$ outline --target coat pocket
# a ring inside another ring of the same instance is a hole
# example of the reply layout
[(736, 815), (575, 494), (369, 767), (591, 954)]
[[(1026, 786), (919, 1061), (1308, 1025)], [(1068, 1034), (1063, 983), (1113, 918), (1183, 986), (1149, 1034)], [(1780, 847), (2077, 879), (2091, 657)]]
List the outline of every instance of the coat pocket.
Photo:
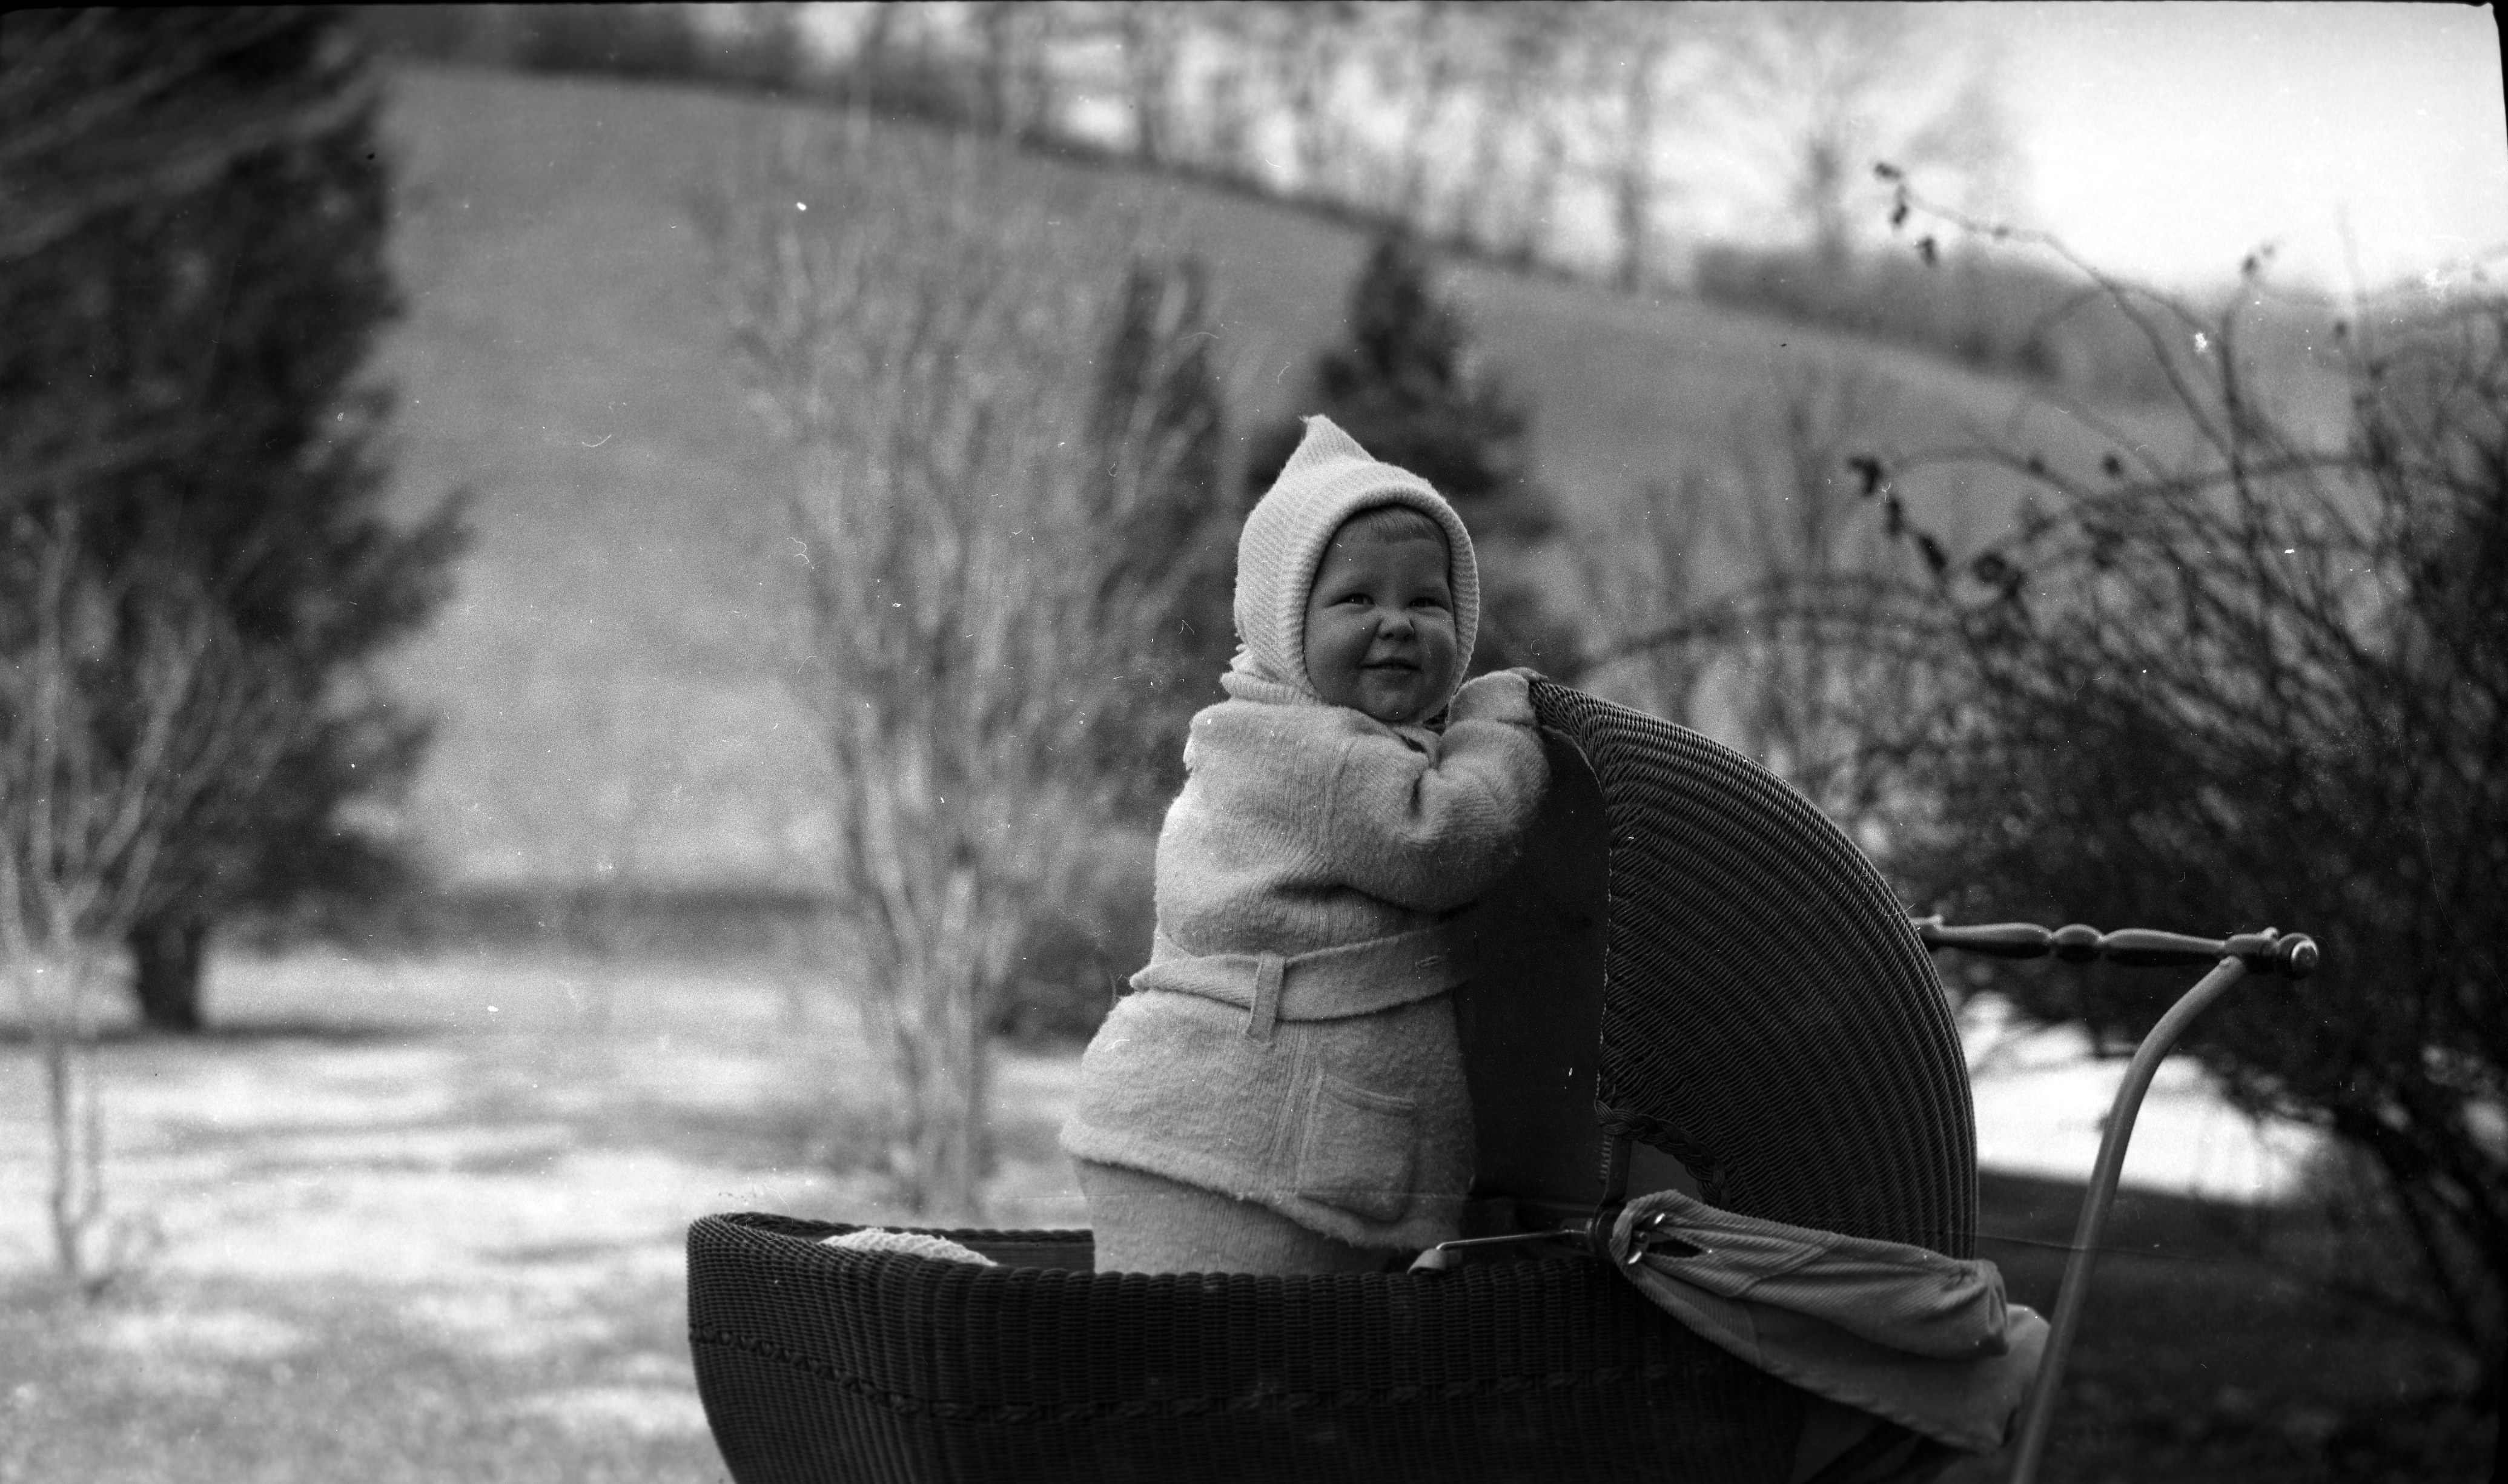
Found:
[(1319, 1076), (1300, 1143), (1295, 1188), (1300, 1196), (1372, 1222), (1388, 1223), (1402, 1219), (1412, 1205), (1417, 1175), (1420, 1112), (1415, 1100), (1384, 1095), (1357, 1086), (1325, 1072)]

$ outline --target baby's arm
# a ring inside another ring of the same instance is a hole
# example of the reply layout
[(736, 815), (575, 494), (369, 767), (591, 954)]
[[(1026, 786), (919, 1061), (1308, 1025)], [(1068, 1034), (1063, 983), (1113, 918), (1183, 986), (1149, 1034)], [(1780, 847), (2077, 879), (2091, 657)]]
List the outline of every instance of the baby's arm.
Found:
[(1441, 912), (1467, 904), (1486, 892), (1512, 863), (1547, 785), (1546, 765), (1523, 675), (1501, 671), (1478, 677), (1457, 692), (1438, 753), (1430, 757), (1382, 736), (1356, 739), (1344, 753), (1327, 804), (1332, 857), (1346, 886), (1420, 911)]

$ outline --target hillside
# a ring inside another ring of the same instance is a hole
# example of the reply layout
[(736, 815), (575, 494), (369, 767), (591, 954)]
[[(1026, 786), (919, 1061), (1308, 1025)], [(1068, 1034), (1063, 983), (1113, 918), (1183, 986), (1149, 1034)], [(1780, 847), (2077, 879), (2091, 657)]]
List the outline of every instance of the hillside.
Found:
[[(391, 668), (393, 680), (441, 718), (436, 747), (411, 803), (409, 825), (454, 881), (753, 885), (793, 879), (793, 849), (810, 822), (811, 754), (772, 663), (782, 473), (728, 377), (691, 199), (738, 151), (758, 147), (796, 111), (718, 92), (419, 69), (397, 74), (387, 127), (400, 165), (395, 248), (411, 308), (384, 356), (401, 394), (398, 497), (412, 510), (455, 485), (473, 489), (479, 540), (448, 610)], [(1641, 482), (1720, 462), (1765, 422), (1782, 378), (1805, 361), (1852, 366), (1888, 386), (1886, 442), (1908, 448), (2042, 423), (2056, 457), (2094, 456), (2020, 389), (1915, 356), (1683, 300), (1654, 302), (1462, 264), (1449, 277), (1477, 318), (1485, 350), (1534, 402), (1540, 464), (1590, 544)], [(1333, 333), (1364, 244), (1356, 232), (1308, 214), (1163, 178), (1025, 160), (1012, 175), (1085, 210), (1130, 205), (1207, 256), (1224, 302), (1226, 350), (1241, 367), (1240, 427), (1286, 412), (1310, 353)], [(1953, 530), (1985, 521), (1988, 503), (1932, 516)], [(1550, 560), (1571, 575), (1593, 547), (1568, 544)], [(2141, 437), (2180, 437), (2165, 418), (2143, 417)]]

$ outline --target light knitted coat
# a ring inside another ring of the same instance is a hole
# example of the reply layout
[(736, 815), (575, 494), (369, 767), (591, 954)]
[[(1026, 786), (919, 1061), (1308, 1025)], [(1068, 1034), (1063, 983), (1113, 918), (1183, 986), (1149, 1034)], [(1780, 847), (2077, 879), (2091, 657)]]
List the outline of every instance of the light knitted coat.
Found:
[(1302, 656), (1306, 598), (1330, 535), (1356, 511), (1392, 502), (1423, 510), (1446, 531), (1461, 660), (1476, 627), (1478, 591), (1469, 538), (1452, 509), (1417, 477), (1375, 460), (1319, 416), (1240, 536), (1236, 612), (1242, 649), (1224, 682), (1231, 699), (1196, 716), (1185, 755), (1189, 777), (1160, 835), (1156, 883), (1160, 946), (1085, 1053), (1080, 1096), (1061, 1141), (1073, 1158), (1125, 1166), (1263, 1205), (1325, 1235), (1363, 1247), (1422, 1247), (1454, 1237), (1471, 1176), (1472, 1125), (1449, 995), (1469, 967), (1451, 957), (1441, 925), (1490, 887), (1512, 861), (1547, 780), (1523, 677), (1490, 674), (1458, 689), (1444, 728), (1387, 725), (1316, 697)]

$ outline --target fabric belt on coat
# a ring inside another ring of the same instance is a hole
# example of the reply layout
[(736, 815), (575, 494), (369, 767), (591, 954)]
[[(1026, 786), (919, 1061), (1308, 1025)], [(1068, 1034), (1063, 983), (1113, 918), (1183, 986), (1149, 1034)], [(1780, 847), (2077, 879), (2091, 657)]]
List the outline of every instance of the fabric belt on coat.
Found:
[(1161, 930), (1154, 938), (1151, 963), (1131, 976), (1130, 989), (1191, 994), (1249, 1011), (1248, 1034), (1267, 1041), (1276, 1021), (1321, 1021), (1374, 1013), (1432, 997), (1453, 989), (1467, 977), (1456, 949), (1457, 918), (1425, 928), (1293, 956), (1237, 954), (1195, 955), (1181, 949)]

